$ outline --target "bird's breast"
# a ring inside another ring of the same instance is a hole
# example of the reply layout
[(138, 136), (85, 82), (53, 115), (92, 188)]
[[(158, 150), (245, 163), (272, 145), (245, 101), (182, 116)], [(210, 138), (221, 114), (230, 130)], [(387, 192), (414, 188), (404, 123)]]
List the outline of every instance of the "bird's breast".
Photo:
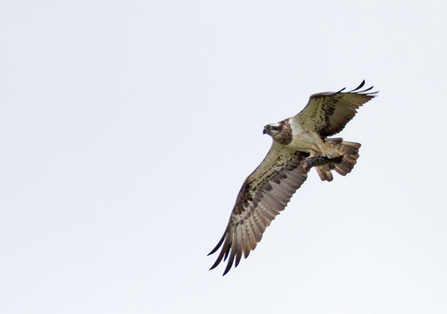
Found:
[(291, 143), (287, 146), (294, 150), (301, 151), (309, 153), (316, 147), (324, 143), (317, 133), (313, 131), (305, 130), (302, 125), (295, 120), (290, 118), (290, 124), (292, 132), (292, 139)]

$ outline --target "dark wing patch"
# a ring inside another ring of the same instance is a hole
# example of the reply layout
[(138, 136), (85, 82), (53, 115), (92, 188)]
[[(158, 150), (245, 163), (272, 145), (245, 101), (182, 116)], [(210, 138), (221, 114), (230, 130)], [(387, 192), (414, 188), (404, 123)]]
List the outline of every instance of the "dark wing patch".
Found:
[(237, 267), (243, 254), (246, 259), (260, 241), (265, 230), (275, 218), (286, 206), (295, 192), (307, 178), (307, 174), (310, 168), (305, 164), (304, 160), (310, 154), (299, 152), (292, 152), (277, 143), (273, 143), (272, 147), (263, 161), (258, 167), (245, 181), (239, 193), (225, 232), (217, 245), (208, 255), (215, 253), (221, 246), (222, 248), (214, 264), (210, 269), (214, 268), (224, 260), (228, 260), (223, 276), (230, 270), (233, 264)]
[(362, 90), (365, 83), (364, 80), (358, 87), (348, 92), (344, 92), (345, 88), (337, 92), (328, 92), (315, 94), (311, 96), (307, 105), (297, 116), (298, 120), (306, 129), (316, 131), (322, 137), (327, 137), (339, 133), (345, 126), (355, 115), (358, 108), (376, 96), (378, 92), (370, 92), (374, 86)]

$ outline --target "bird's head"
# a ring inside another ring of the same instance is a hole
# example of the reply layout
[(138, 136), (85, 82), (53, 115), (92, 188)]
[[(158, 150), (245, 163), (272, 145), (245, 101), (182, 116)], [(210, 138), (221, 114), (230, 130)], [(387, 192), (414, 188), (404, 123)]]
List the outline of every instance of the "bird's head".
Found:
[(292, 140), (292, 134), (291, 130), (290, 125), (287, 121), (282, 121), (280, 122), (266, 125), (263, 130), (263, 134), (267, 134), (271, 136), (273, 140), (281, 144), (285, 145), (289, 144)]
[(267, 134), (274, 138), (275, 136), (281, 132), (282, 126), (278, 123), (272, 123), (274, 124), (269, 124), (265, 126), (263, 130), (263, 134)]

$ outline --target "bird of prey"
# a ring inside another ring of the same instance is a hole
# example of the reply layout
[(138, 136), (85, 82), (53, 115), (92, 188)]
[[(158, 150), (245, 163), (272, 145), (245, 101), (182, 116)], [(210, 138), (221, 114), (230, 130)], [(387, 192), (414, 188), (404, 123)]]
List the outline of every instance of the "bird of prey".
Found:
[(229, 271), (234, 263), (237, 268), (243, 254), (246, 259), (260, 241), (265, 230), (275, 218), (286, 206), (292, 196), (305, 180), (310, 169), (314, 167), (322, 181), (333, 181), (332, 170), (344, 176), (352, 170), (359, 156), (358, 152), (361, 144), (345, 141), (341, 138), (327, 138), (340, 132), (356, 113), (358, 108), (376, 96), (378, 92), (372, 92), (373, 87), (362, 89), (366, 81), (362, 81), (358, 87), (345, 93), (345, 87), (337, 92), (325, 92), (311, 95), (306, 107), (297, 115), (279, 122), (266, 125), (263, 130), (263, 134), (269, 134), (273, 140), (272, 146), (263, 161), (246, 179), (239, 192), (226, 229), (222, 237), (216, 246), (208, 255), (214, 254), (221, 246), (221, 250), (211, 269), (228, 259), (223, 275)]

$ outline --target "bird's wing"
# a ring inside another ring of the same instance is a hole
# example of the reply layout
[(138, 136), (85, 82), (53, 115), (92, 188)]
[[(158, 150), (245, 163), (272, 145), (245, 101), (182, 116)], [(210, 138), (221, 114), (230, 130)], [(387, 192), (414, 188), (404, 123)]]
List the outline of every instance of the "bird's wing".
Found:
[(220, 253), (211, 269), (215, 268), (223, 260), (229, 259), (223, 276), (230, 270), (235, 261), (235, 268), (239, 263), (243, 254), (246, 259), (250, 252), (255, 249), (256, 245), (260, 241), (265, 230), (280, 212), (284, 209), (294, 193), (306, 179), (309, 168), (303, 160), (310, 155), (302, 152), (295, 152), (279, 144), (274, 142), (266, 157), (251, 175), (245, 180), (239, 193), (225, 232), (218, 244), (209, 254), (213, 254), (222, 246)]
[(337, 92), (328, 92), (315, 94), (311, 96), (307, 105), (301, 112), (294, 117), (298, 123), (302, 125), (305, 130), (317, 132), (320, 136), (325, 137), (339, 133), (354, 116), (358, 108), (376, 96), (377, 92), (370, 92), (373, 87), (362, 89), (366, 81), (362, 81), (362, 83), (355, 89), (348, 92), (344, 92), (345, 88)]

